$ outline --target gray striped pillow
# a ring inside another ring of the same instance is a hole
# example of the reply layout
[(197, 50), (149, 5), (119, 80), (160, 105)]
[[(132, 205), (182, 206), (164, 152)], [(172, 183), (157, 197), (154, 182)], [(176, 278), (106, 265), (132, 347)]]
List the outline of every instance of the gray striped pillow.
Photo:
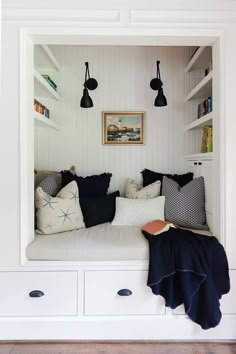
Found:
[(205, 200), (205, 194), (204, 177), (195, 178), (187, 184), (181, 188), (175, 181), (164, 176), (163, 178), (162, 191), (162, 195), (165, 196), (165, 220), (172, 222), (176, 225), (188, 228), (198, 229), (205, 230), (209, 230), (209, 229), (206, 223)]

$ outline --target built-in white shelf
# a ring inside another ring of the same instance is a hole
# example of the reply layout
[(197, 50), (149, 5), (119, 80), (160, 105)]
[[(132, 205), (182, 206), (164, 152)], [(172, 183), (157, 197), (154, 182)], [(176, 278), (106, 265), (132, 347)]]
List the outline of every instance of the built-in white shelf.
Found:
[(212, 95), (212, 86), (213, 70), (211, 70), (208, 74), (208, 75), (203, 78), (198, 84), (198, 85), (194, 87), (192, 91), (186, 96), (186, 101), (188, 101), (192, 99), (196, 99), (200, 98), (204, 99)]
[(194, 160), (212, 160), (213, 158), (213, 152), (208, 152), (210, 153), (198, 153), (185, 155), (184, 158), (187, 160), (193, 161)]
[(35, 124), (42, 126), (49, 127), (54, 129), (59, 130), (59, 128), (58, 124), (53, 121), (52, 120), (47, 118), (43, 115), (35, 111), (34, 112), (34, 118)]
[(212, 47), (200, 46), (202, 47), (199, 47), (197, 51), (196, 51), (186, 67), (185, 66), (185, 71), (186, 73), (192, 71), (201, 69), (205, 70), (208, 67), (212, 57)]
[(59, 71), (63, 70), (62, 69), (61, 65), (59, 63), (56, 58), (53, 54), (49, 47), (46, 45), (35, 45), (34, 48), (34, 60), (36, 67), (49, 70), (53, 69)]
[(201, 129), (203, 126), (208, 125), (212, 125), (213, 116), (213, 112), (211, 112), (200, 118), (195, 120), (187, 125), (185, 128), (186, 132), (187, 131), (195, 129)]
[(52, 96), (54, 99), (59, 100), (60, 100), (60, 96), (59, 95), (47, 82), (38, 71), (34, 68), (34, 86), (35, 90), (34, 92), (36, 97), (47, 97)]

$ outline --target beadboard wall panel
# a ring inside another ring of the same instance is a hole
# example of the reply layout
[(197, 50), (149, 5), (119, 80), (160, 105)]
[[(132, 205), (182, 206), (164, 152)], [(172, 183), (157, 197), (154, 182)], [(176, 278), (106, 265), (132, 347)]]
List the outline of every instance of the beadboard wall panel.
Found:
[[(42, 101), (50, 107), (51, 117), (60, 125), (61, 130), (57, 131), (47, 128), (35, 128), (35, 167), (39, 169), (50, 169), (57, 170), (68, 169), (71, 165), (75, 165), (77, 173), (82, 176), (110, 171), (113, 175), (110, 191), (119, 189), (123, 192), (124, 183), (127, 177), (141, 181), (140, 171), (145, 168), (166, 172), (178, 173), (184, 171), (184, 156), (185, 86), (184, 69), (186, 62), (186, 50), (182, 47), (138, 47), (108, 46), (52, 46), (51, 48), (63, 68), (61, 73), (49, 73), (58, 84), (61, 99), (59, 103), (50, 99)], [(102, 111), (145, 111), (145, 144), (141, 146), (127, 146), (103, 145), (102, 140)], [(89, 91), (95, 107), (88, 109), (80, 108), (80, 100), (82, 95), (85, 69), (85, 61), (89, 61), (91, 77), (95, 77), (98, 82), (98, 88), (94, 91)], [(156, 74), (156, 60), (161, 62), (160, 66), (164, 92), (168, 101), (168, 107), (154, 107), (153, 105), (156, 94), (150, 87), (150, 81)]]

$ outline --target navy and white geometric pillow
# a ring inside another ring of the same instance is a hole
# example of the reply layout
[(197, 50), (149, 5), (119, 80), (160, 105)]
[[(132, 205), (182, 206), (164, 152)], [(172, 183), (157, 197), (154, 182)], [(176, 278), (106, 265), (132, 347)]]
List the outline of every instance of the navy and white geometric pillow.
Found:
[(198, 229), (205, 230), (209, 230), (209, 229), (206, 223), (205, 200), (205, 193), (204, 178), (202, 177), (196, 178), (191, 181), (181, 188), (178, 183), (171, 179), (164, 176), (162, 186), (162, 195), (165, 196), (165, 220), (172, 222), (176, 225), (188, 228)]
[(41, 187), (45, 193), (49, 194), (50, 196), (55, 197), (59, 191), (60, 190), (60, 186), (58, 184), (55, 176), (51, 175), (50, 175), (46, 177), (40, 182), (39, 187)]
[(76, 181), (73, 181), (59, 191), (56, 197), (53, 197), (43, 191), (41, 187), (36, 188), (37, 228), (36, 232), (43, 234), (50, 234), (73, 230), (76, 229), (84, 228), (85, 226), (83, 219), (83, 215), (81, 209), (79, 201), (79, 193)]

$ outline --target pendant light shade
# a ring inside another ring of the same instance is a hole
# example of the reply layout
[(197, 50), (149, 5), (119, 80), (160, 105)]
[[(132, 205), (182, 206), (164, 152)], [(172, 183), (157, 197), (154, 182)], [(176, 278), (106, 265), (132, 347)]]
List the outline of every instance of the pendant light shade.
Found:
[(80, 107), (84, 108), (88, 108), (93, 107), (93, 102), (90, 96), (89, 97), (88, 89), (86, 88), (84, 88), (83, 93), (83, 95), (80, 102)]
[(154, 106), (159, 107), (167, 106), (167, 100), (163, 92), (163, 87), (162, 89), (163, 84), (161, 80), (160, 69), (159, 67), (160, 61), (158, 61), (156, 62), (157, 66), (157, 73), (156, 78), (152, 79), (150, 83), (150, 87), (154, 90), (159, 92), (158, 93), (154, 103)]
[(97, 88), (98, 84), (95, 78), (90, 78), (89, 67), (89, 63), (87, 62), (85, 62), (86, 69), (85, 74), (84, 87), (83, 91), (83, 95), (80, 102), (80, 107), (85, 108), (89, 108), (93, 107), (93, 102), (90, 96), (89, 95), (88, 89), (90, 90), (94, 90)]
[(154, 103), (154, 106), (159, 107), (167, 106), (167, 100), (163, 92), (163, 90), (161, 87), (158, 92), (157, 96)]

